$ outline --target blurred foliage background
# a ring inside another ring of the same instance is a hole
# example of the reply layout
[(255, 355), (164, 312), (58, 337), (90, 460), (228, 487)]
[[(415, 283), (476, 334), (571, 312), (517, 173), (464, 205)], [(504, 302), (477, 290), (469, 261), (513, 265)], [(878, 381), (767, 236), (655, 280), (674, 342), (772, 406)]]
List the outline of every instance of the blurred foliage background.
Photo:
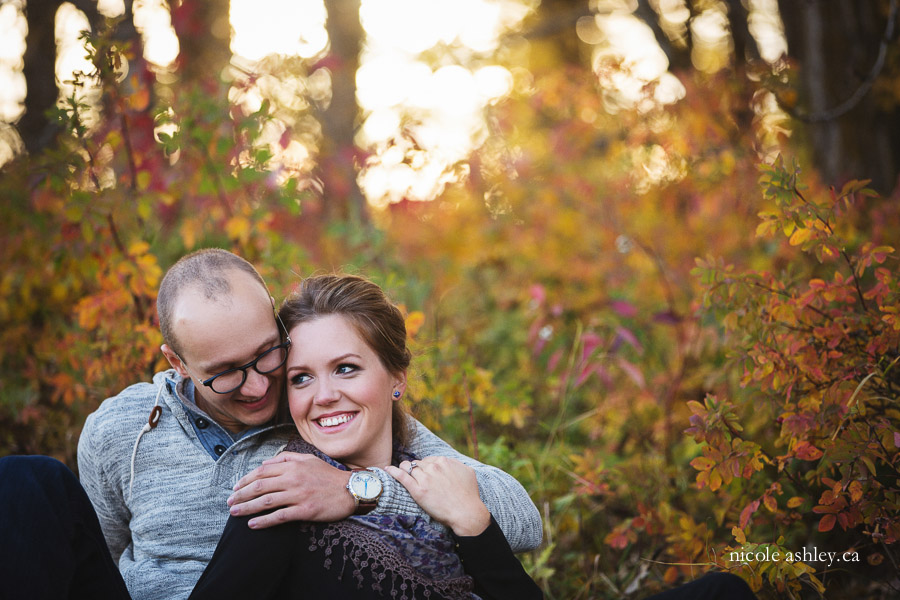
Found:
[[(521, 559), (551, 599), (639, 598), (717, 568), (741, 574), (763, 598), (893, 598), (899, 590), (900, 486), (900, 289), (896, 245), (900, 235), (900, 48), (897, 43), (897, 1), (629, 0), (476, 0), (457, 3), (341, 0), (273, 5), (222, 0), (199, 3), (15, 0), (0, 5), (3, 124), (0, 128), (0, 453), (49, 453), (73, 466), (81, 424), (103, 399), (163, 367), (154, 298), (162, 272), (183, 254), (206, 245), (229, 248), (254, 263), (280, 298), (305, 274), (339, 269), (371, 276), (405, 307), (416, 357), (410, 399), (417, 417), (457, 447), (517, 476), (544, 515), (544, 546)], [(830, 563), (799, 555), (805, 551), (836, 552), (845, 560)], [(254, 18), (259, 22), (256, 42), (241, 42)], [(300, 48), (267, 45), (283, 33)]]

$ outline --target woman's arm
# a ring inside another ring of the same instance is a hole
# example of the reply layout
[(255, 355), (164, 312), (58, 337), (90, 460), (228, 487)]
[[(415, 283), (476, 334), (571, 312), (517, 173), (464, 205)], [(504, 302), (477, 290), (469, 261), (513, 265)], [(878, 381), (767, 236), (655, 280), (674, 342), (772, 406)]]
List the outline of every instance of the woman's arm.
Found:
[(254, 530), (248, 527), (249, 517), (232, 517), (228, 521), (212, 558), (194, 588), (189, 600), (220, 600), (224, 598), (252, 598), (262, 600), (286, 597), (287, 576), (295, 556), (295, 549), (300, 540), (300, 522), (290, 522), (264, 529)]
[(512, 551), (497, 522), (491, 517), (490, 525), (478, 536), (461, 536), (453, 535), (457, 550), (467, 574), (473, 577), (475, 584), (475, 593), (484, 600), (537, 600), (543, 598), (543, 593), (536, 583), (527, 573)]

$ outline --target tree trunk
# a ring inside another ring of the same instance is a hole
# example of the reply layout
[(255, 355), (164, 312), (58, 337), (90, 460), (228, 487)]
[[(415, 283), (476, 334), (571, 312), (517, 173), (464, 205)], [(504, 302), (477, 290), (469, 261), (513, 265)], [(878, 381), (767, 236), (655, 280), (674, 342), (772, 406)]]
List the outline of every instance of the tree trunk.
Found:
[(323, 186), (323, 216), (329, 220), (350, 220), (364, 223), (368, 221), (367, 204), (357, 182), (357, 162), (359, 154), (354, 141), (359, 119), (359, 110), (356, 98), (356, 75), (359, 65), (359, 57), (364, 33), (359, 18), (360, 0), (326, 0), (327, 18), (326, 27), (330, 43), (330, 54), (327, 63), (331, 72), (332, 92), (329, 104), (319, 115), (323, 136), (320, 145), (318, 167)]
[(24, 103), (25, 111), (17, 125), (17, 129), (29, 154), (34, 154), (52, 143), (59, 131), (58, 126), (47, 119), (46, 112), (55, 106), (59, 95), (55, 72), (56, 51), (55, 30), (55, 17), (62, 0), (29, 0), (25, 8), (25, 14), (28, 27), (23, 70), (27, 89)]
[(198, 82), (213, 76), (218, 81), (223, 78), (223, 74), (231, 59), (230, 41), (231, 37), (229, 16), (230, 8), (230, 0), (169, 0), (172, 24), (177, 36), (180, 48), (177, 63), (177, 69), (183, 82)]
[[(64, 0), (29, 0), (24, 8), (28, 30), (23, 61), (23, 72), (26, 82), (25, 110), (16, 127), (29, 154), (33, 154), (53, 144), (60, 129), (58, 125), (47, 118), (47, 111), (55, 106), (59, 98), (59, 92), (55, 70), (57, 51), (55, 36), (56, 15)], [(96, 33), (104, 18), (97, 10), (95, 0), (68, 0), (86, 16), (92, 29)], [(126, 18), (116, 32), (118, 38), (138, 39), (131, 20), (131, 10), (132, 0), (126, 0)]]
[(749, 23), (749, 12), (743, 0), (727, 0), (728, 10), (728, 17), (733, 43), (735, 64), (740, 65), (760, 58), (759, 50), (755, 40), (750, 32)]
[(826, 183), (836, 185), (849, 178), (872, 179), (872, 187), (887, 194), (896, 186), (900, 163), (900, 109), (896, 101), (880, 102), (874, 89), (869, 89), (870, 80), (879, 75), (879, 53), (887, 27), (888, 3), (875, 0), (845, 0), (815, 1), (780, 0), (779, 5), (787, 39), (789, 55), (796, 61), (800, 75), (801, 100), (794, 116), (804, 122), (816, 165)]
[(651, 29), (658, 44), (665, 54), (669, 62), (669, 69), (673, 72), (684, 71), (691, 68), (691, 34), (689, 26), (686, 33), (687, 43), (684, 48), (676, 48), (661, 27), (658, 14), (651, 5), (650, 0), (638, 0), (634, 15), (646, 23)]

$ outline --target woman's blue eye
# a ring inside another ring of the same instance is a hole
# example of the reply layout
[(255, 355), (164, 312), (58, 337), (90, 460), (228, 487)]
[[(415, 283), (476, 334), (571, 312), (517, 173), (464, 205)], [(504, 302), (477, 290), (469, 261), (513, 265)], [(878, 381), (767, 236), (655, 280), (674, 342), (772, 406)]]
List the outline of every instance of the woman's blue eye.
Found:
[(292, 385), (301, 385), (309, 381), (312, 377), (308, 374), (302, 373), (292, 377), (291, 380)]
[(358, 369), (356, 366), (351, 364), (342, 364), (337, 367), (336, 372), (338, 374), (348, 374)]

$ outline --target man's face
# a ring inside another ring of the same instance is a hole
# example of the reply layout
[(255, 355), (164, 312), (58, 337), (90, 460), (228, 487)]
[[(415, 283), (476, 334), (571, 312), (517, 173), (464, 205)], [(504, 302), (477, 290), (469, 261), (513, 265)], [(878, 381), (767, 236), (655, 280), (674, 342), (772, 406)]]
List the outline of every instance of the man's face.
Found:
[(284, 372), (283, 367), (264, 375), (251, 368), (247, 369), (245, 382), (240, 388), (225, 394), (218, 394), (201, 382), (223, 371), (247, 364), (272, 347), (281, 343), (280, 329), (274, 317), (272, 301), (263, 287), (249, 275), (240, 271), (233, 271), (228, 276), (232, 290), (231, 296), (209, 300), (196, 290), (189, 288), (181, 292), (175, 307), (173, 324), (181, 349), (179, 357), (166, 346), (162, 348), (173, 367), (184, 377), (192, 377), (195, 385), (195, 401), (197, 406), (232, 433), (238, 433), (252, 427), (263, 425), (274, 418), (280, 401)]

